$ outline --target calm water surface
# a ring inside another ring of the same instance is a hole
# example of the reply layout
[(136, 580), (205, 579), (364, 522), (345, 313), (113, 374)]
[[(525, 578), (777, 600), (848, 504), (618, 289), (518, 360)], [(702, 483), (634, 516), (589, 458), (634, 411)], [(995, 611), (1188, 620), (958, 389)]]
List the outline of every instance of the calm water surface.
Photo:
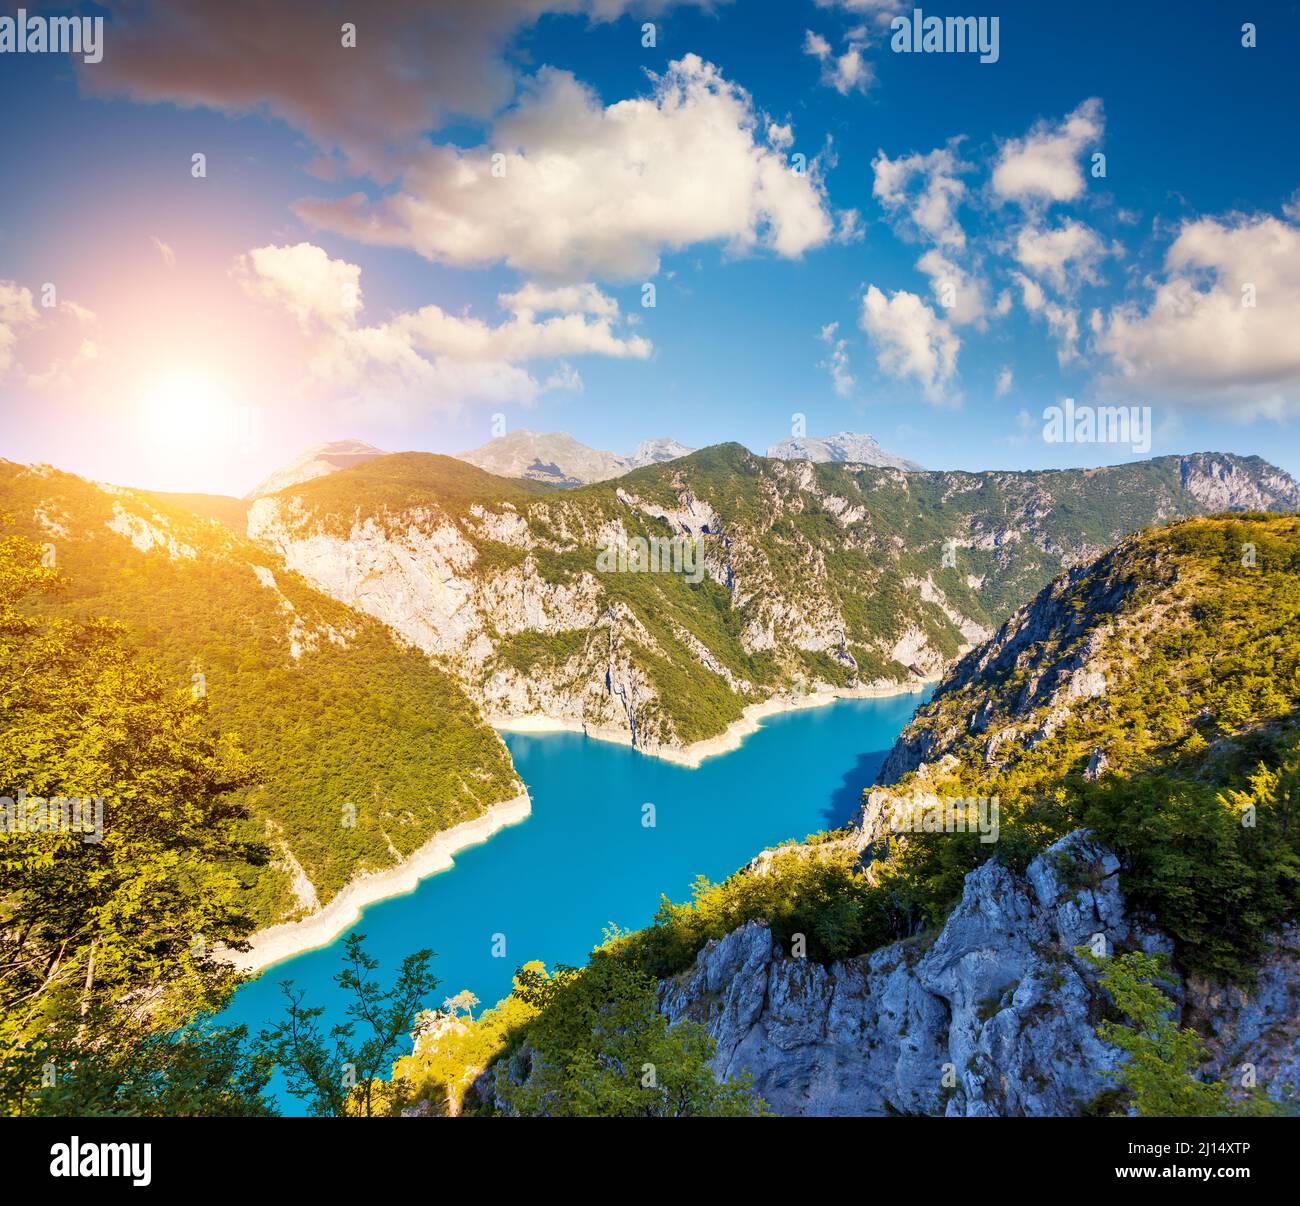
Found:
[[(930, 691), (878, 700), (853, 700), (768, 718), (737, 750), (688, 769), (576, 734), (507, 734), (505, 739), (534, 803), (531, 817), (456, 855), (454, 868), (423, 880), (414, 892), (369, 906), (355, 929), (366, 936), (366, 950), (380, 961), (381, 982), (387, 985), (402, 956), (422, 947), (435, 950), (434, 970), (440, 981), (435, 1003), (467, 987), (486, 1007), (509, 993), (514, 970), (525, 961), (580, 964), (610, 922), (631, 930), (651, 921), (661, 894), (684, 900), (696, 875), (722, 879), (771, 843), (846, 824), (902, 727)], [(342, 1018), (344, 999), (332, 978), (340, 967), (341, 941), (273, 966), (239, 991), (219, 1021), (258, 1030), (284, 1013), (280, 982), (289, 979), (308, 992), (307, 1004), (325, 1007), (322, 1030)], [(283, 1112), (298, 1113), (299, 1103), (280, 1092)], [(654, 804), (655, 826), (641, 824), (646, 803)], [(498, 934), (504, 938), (504, 957), (493, 957)]]

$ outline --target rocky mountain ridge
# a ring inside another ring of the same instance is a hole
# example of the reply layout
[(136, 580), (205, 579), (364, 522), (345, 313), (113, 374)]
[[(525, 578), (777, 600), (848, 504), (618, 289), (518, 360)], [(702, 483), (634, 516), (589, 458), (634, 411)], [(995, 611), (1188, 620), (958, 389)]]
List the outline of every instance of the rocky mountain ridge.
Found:
[(633, 453), (624, 455), (588, 447), (566, 433), (541, 433), (526, 429), (518, 429), (455, 456), (499, 477), (531, 480), (566, 488), (608, 480), (643, 466), (665, 462), (687, 455), (693, 450), (667, 437), (643, 441)]
[(795, 460), (807, 460), (818, 463), (851, 463), (910, 470), (922, 470), (922, 466), (916, 462), (889, 452), (871, 435), (848, 432), (842, 432), (826, 437), (787, 437), (767, 449), (767, 456), (774, 459)]
[(359, 440), (347, 439), (317, 444), (306, 450), (292, 461), (269, 475), (244, 497), (250, 501), (264, 496), (385, 454), (382, 450)]
[[(530, 493), (424, 453), (385, 458), (254, 503), (247, 530), (323, 591), (383, 621), (424, 652), (443, 661), (491, 718), (540, 715), (626, 740), (648, 752), (682, 749), (738, 723), (746, 707), (788, 692), (903, 688), (937, 674), (964, 649), (984, 638), (1061, 567), (1084, 562), (1137, 526), (1200, 511), (1226, 497), (1243, 508), (1296, 505), (1300, 490), (1265, 463), (1205, 454), (1095, 470), (1010, 474), (930, 473), (759, 458), (732, 444), (635, 471), (612, 482), (556, 493)], [(608, 572), (597, 565), (602, 550), (625, 557), (639, 540), (699, 550), (701, 583), (689, 584), (682, 573)]]
[[(39, 606), (69, 617), (101, 616), (124, 624), (130, 642), (205, 708), (216, 730), (236, 736), (262, 766), (263, 778), (248, 794), (257, 838), (271, 844), (277, 862), (247, 871), (250, 910), (260, 921), (273, 922), (327, 903), (354, 875), (392, 867), (438, 832), (477, 815), (522, 790), (504, 745), (450, 676), (402, 643), (386, 626), (314, 589), (265, 545), (255, 544), (220, 521), (199, 516), (166, 496), (90, 482), (52, 468), (0, 462), (0, 510), (12, 517), (16, 531), (41, 544), (67, 579), (67, 588)], [(339, 821), (348, 800), (356, 807), (349, 826)]]
[[(854, 828), (830, 840), (763, 852), (743, 874), (772, 875), (778, 855), (818, 860), (839, 851), (861, 859), (873, 884), (899, 873), (896, 853), (923, 838), (898, 830), (890, 809), (900, 800), (1001, 793), (1002, 845), (981, 849), (943, 923), (862, 955), (824, 965), (791, 955), (757, 919), (704, 946), (690, 969), (659, 984), (658, 1005), (665, 1017), (703, 1023), (717, 1042), (713, 1069), (720, 1078), (751, 1072), (758, 1093), (780, 1114), (1068, 1115), (1094, 1111), (1113, 1088), (1121, 1053), (1097, 1034), (1097, 1022), (1114, 1008), (1078, 948), (1161, 953), (1175, 960), (1167, 988), (1175, 1018), (1205, 1040), (1204, 1078), (1227, 1082), (1239, 1096), (1256, 1081), (1273, 1100), (1293, 1109), (1300, 1104), (1300, 922), (1267, 876), (1286, 884), (1287, 803), (1295, 739), (1295, 665), (1300, 653), (1300, 606), (1292, 580), (1300, 561), (1300, 529), (1294, 516), (1192, 520), (1132, 537), (1093, 562), (1066, 570), (951, 669), (891, 750)], [(1102, 804), (1093, 812), (1129, 845), (1123, 858), (1091, 832), (1073, 828), (1016, 870), (1026, 823), (1043, 830), (1054, 811), (1071, 818), (1089, 798)], [(1252, 898), (1242, 894), (1262, 842), (1281, 845)], [(939, 871), (958, 836), (933, 834), (934, 859), (915, 864), (922, 882)], [(1237, 922), (1242, 910), (1282, 911), (1256, 942)], [(1228, 982), (1195, 970), (1208, 954), (1249, 971)], [(1199, 885), (1218, 859), (1234, 860), (1221, 889)], [(1213, 916), (1205, 903), (1222, 889), (1238, 904)], [(1072, 775), (1097, 788), (1069, 787)]]

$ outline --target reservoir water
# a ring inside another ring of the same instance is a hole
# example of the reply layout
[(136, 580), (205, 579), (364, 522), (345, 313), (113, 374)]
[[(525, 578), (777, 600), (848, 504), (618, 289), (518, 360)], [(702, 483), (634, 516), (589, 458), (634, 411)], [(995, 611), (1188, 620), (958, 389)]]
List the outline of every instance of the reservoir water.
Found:
[[(651, 921), (662, 892), (674, 900), (687, 900), (696, 875), (721, 880), (769, 845), (847, 823), (901, 729), (930, 691), (924, 693), (853, 701), (772, 716), (736, 750), (689, 769), (577, 734), (506, 734), (506, 742), (533, 800), (531, 817), (456, 855), (454, 868), (423, 880), (414, 892), (370, 905), (353, 930), (364, 935), (367, 952), (380, 961), (379, 982), (387, 987), (403, 955), (425, 947), (437, 952), (432, 966), (440, 982), (431, 1006), (467, 988), (487, 1007), (508, 994), (515, 969), (527, 960), (580, 965), (610, 923), (632, 930)], [(253, 1033), (284, 1015), (284, 1000), (279, 984), (286, 979), (307, 992), (306, 1004), (322, 1006), (321, 1031), (343, 1020), (344, 997), (332, 979), (340, 968), (341, 941), (275, 965), (240, 990), (218, 1022), (247, 1025)], [(301, 1113), (301, 1105), (280, 1089), (279, 1106), (285, 1114)], [(653, 804), (654, 827), (643, 824), (647, 804)]]

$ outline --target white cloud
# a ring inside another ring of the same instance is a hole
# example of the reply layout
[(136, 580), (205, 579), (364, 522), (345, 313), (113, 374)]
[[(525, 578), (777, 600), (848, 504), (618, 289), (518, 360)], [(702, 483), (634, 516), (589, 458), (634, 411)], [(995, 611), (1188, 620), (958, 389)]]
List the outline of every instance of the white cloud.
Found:
[(553, 288), (529, 282), (498, 300), (510, 317), (500, 324), (449, 314), (434, 304), (398, 314), (385, 322), (363, 326), (359, 267), (329, 256), (314, 244), (256, 248), (238, 260), (234, 272), (250, 295), (278, 304), (296, 319), (310, 339), (309, 368), (317, 381), (347, 399), (399, 409), (410, 405), (448, 411), (475, 402), (530, 404), (546, 388), (580, 388), (580, 377), (564, 362), (542, 383), (522, 366), (529, 362), (581, 355), (644, 359), (653, 351), (649, 340), (615, 330), (621, 316), (616, 302), (590, 283)]
[(770, 145), (779, 150), (786, 150), (793, 144), (794, 138), (792, 124), (788, 123), (784, 125), (769, 120), (767, 128), (767, 135)]
[(932, 291), (936, 300), (943, 309), (947, 319), (957, 325), (980, 323), (984, 316), (986, 307), (982, 285), (957, 264), (935, 249), (930, 249), (917, 262), (917, 268), (930, 277)]
[(846, 339), (837, 338), (838, 323), (830, 323), (823, 327), (818, 337), (831, 348), (827, 359), (819, 363), (819, 366), (827, 369), (832, 379), (833, 389), (838, 396), (847, 398), (852, 395), (856, 382), (850, 370)]
[(808, 29), (803, 46), (804, 53), (818, 59), (822, 66), (821, 81), (845, 96), (855, 91), (865, 93), (874, 81), (874, 70), (862, 55), (868, 43), (858, 35), (861, 31), (852, 31), (847, 39), (845, 51), (835, 56), (828, 40)]
[(1078, 311), (1058, 301), (1048, 298), (1037, 281), (1020, 273), (1013, 273), (1022, 291), (1022, 301), (1027, 311), (1044, 318), (1057, 343), (1057, 361), (1062, 367), (1079, 358), (1078, 345), (1079, 336)]
[(995, 385), (995, 396), (1001, 397), (1009, 393), (1013, 386), (1014, 380), (1013, 372), (1010, 366), (1003, 366), (998, 374)]
[(235, 273), (246, 291), (252, 295), (277, 304), (289, 312), (305, 331), (319, 324), (334, 329), (352, 326), (362, 308), (359, 266), (330, 258), (323, 249), (309, 242), (289, 246), (266, 246), (254, 249), (236, 261)]
[(1084, 191), (1085, 181), (1078, 159), (1084, 150), (1096, 146), (1104, 132), (1104, 117), (1101, 101), (1091, 97), (1059, 123), (1038, 122), (1023, 139), (1009, 141), (1001, 147), (992, 176), (992, 191), (1001, 198), (1026, 203), (1074, 200)]
[(804, 54), (813, 56), (824, 62), (828, 60), (832, 53), (832, 48), (830, 43), (825, 37), (810, 30), (806, 30), (803, 48)]
[[(57, 348), (42, 372), (28, 371), (21, 376), (27, 386), (45, 388), (56, 385), (72, 385), (75, 371), (98, 357), (98, 345), (83, 333), (69, 333), (69, 327), (60, 323), (61, 319), (69, 320), (79, 328), (95, 324), (96, 316), (91, 310), (71, 299), (62, 300), (43, 315), (34, 303), (33, 295), (29, 289), (11, 280), (0, 280), (0, 381), (17, 367), (16, 352), (18, 342), (38, 329), (55, 328)], [(70, 351), (65, 350), (74, 338), (76, 342)]]
[(526, 82), (520, 102), (497, 123), (487, 144), (471, 149), (433, 145), (412, 158), (398, 191), (375, 204), (360, 193), (341, 201), (301, 201), (297, 212), (311, 222), (373, 243), (409, 247), (432, 260), (465, 266), (503, 261), (525, 273), (559, 279), (644, 279), (656, 272), (661, 252), (703, 242), (720, 242), (736, 254), (763, 248), (793, 258), (831, 238), (833, 225), (814, 160), (805, 173), (795, 175), (784, 155), (757, 137), (760, 122), (748, 94), (696, 55), (686, 55), (653, 80), (653, 94), (602, 107), (595, 93), (568, 73), (546, 68)]
[(35, 324), (38, 317), (30, 290), (11, 280), (0, 280), (0, 380), (4, 377), (13, 365), (15, 349), (21, 332)]
[[(1097, 336), (1096, 347), (1114, 363), (1117, 383), (1131, 390), (1145, 390), (1194, 406), (1237, 413), (1279, 416), (1300, 411), (1300, 227), (1269, 215), (1219, 220), (1205, 218), (1186, 223), (1165, 256), (1165, 279), (1153, 285), (1154, 295), (1145, 309), (1131, 303), (1111, 310)], [(1255, 305), (1248, 306), (1247, 285), (1253, 288)]]
[(933, 402), (942, 401), (945, 387), (954, 375), (960, 341), (945, 321), (915, 294), (900, 290), (888, 297), (872, 284), (864, 295), (860, 325), (871, 337), (877, 348), (877, 362), (883, 370), (894, 377), (914, 379), (921, 387), (926, 398)]
[(1031, 273), (1050, 284), (1059, 292), (1070, 292), (1072, 285), (1080, 281), (1097, 283), (1097, 265), (1107, 254), (1107, 249), (1096, 233), (1084, 224), (1073, 220), (1067, 220), (1061, 226), (1049, 229), (1026, 226), (1018, 234), (1014, 254), (1016, 260)]
[(954, 144), (923, 154), (916, 153), (891, 160), (882, 149), (872, 162), (874, 173), (873, 194), (896, 220), (900, 220), (940, 247), (950, 250), (960, 250), (966, 243), (965, 233), (957, 218), (957, 210), (965, 195), (966, 187), (959, 174), (968, 167), (960, 161)]
[(156, 236), (150, 236), (152, 243), (159, 254), (165, 266), (170, 268), (174, 266), (176, 261), (175, 253), (172, 247), (160, 239)]
[(821, 9), (840, 9), (856, 15), (865, 16), (878, 26), (887, 26), (893, 16), (911, 10), (914, 0), (815, 0), (816, 6)]
[(533, 282), (527, 282), (513, 293), (501, 295), (500, 301), (513, 314), (529, 317), (536, 313), (559, 313), (592, 314), (607, 318), (617, 318), (619, 309), (617, 301), (604, 293), (594, 284), (586, 283), (548, 288)]

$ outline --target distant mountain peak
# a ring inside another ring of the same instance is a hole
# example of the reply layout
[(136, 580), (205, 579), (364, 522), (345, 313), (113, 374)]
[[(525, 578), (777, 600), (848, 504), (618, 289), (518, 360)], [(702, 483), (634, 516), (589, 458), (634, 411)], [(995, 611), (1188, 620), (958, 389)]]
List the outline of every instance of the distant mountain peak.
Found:
[(770, 447), (767, 452), (769, 458), (788, 460), (807, 460), (820, 463), (839, 462), (896, 468), (911, 471), (920, 471), (924, 467), (916, 462), (886, 451), (872, 435), (847, 432), (841, 432), (827, 437), (789, 437)]
[(660, 437), (641, 442), (628, 459), (634, 467), (664, 462), (688, 455), (695, 450), (669, 437)]
[(509, 478), (523, 478), (568, 487), (608, 480), (642, 466), (666, 462), (688, 454), (694, 450), (672, 439), (664, 437), (643, 441), (630, 456), (592, 448), (565, 432), (543, 433), (521, 428), (458, 455), (458, 458), (496, 475)]
[(379, 456), (386, 455), (384, 451), (362, 441), (354, 439), (342, 439), (313, 445), (288, 464), (273, 472), (244, 497), (250, 501)]

